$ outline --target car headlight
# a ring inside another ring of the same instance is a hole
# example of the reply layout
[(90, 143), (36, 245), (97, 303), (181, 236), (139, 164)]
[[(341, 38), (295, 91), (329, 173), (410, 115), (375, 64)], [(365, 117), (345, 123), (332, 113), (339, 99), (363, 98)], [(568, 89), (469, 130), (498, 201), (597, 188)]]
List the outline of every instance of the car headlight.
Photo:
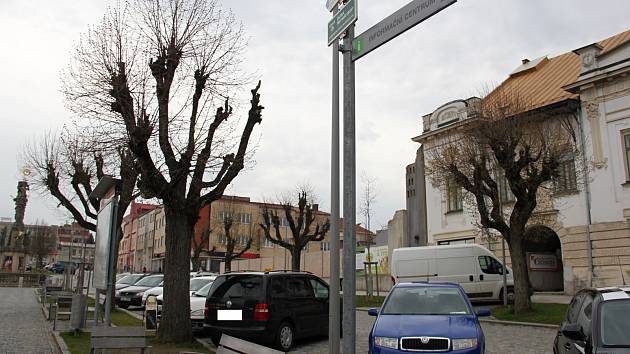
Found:
[(118, 296), (116, 297), (120, 296), (120, 291), (118, 290), (115, 291), (115, 296)]
[(135, 295), (138, 297), (142, 297), (144, 294), (144, 292), (140, 292)]
[(452, 350), (461, 350), (465, 349), (474, 348), (477, 346), (477, 338), (468, 338), (464, 339), (452, 339), (452, 346), (453, 346)]
[(204, 316), (204, 309), (199, 309), (197, 310), (191, 311), (191, 316)]
[(385, 347), (395, 349), (399, 348), (398, 347), (398, 338), (386, 337), (374, 337), (374, 341), (377, 346)]

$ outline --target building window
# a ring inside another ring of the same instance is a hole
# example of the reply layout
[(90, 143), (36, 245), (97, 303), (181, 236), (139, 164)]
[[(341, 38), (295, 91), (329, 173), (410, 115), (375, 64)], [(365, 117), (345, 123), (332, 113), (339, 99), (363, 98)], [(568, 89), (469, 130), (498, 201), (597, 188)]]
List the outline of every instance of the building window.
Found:
[(239, 222), (245, 224), (250, 224), (251, 222), (251, 214), (247, 213), (240, 213), (239, 216)]
[(623, 141), (624, 155), (625, 164), (626, 170), (626, 181), (630, 182), (630, 130), (625, 130), (627, 131), (622, 132)]
[(320, 251), (329, 251), (330, 249), (330, 243), (327, 241), (322, 241), (320, 244)]
[(497, 185), (501, 203), (509, 203), (515, 201), (515, 197), (512, 192), (506, 177), (505, 178), (505, 173), (503, 169), (498, 169), (497, 174)]
[(220, 212), (219, 213), (219, 220), (222, 221), (224, 221), (226, 217), (227, 218), (232, 216), (232, 213), (223, 211), (222, 211)]
[(274, 245), (270, 240), (265, 237), (264, 239), (263, 246), (265, 248), (273, 248), (274, 246)]
[(574, 155), (570, 154), (561, 159), (558, 169), (558, 174), (554, 181), (554, 188), (556, 193), (562, 193), (573, 192), (577, 191), (577, 184)]
[(450, 212), (460, 211), (463, 209), (462, 194), (462, 189), (453, 179), (449, 179), (446, 186), (447, 206), (447, 211)]
[(467, 244), (471, 244), (475, 243), (475, 238), (461, 238), (463, 239), (458, 239), (439, 241), (436, 243), (439, 245), (450, 245)]

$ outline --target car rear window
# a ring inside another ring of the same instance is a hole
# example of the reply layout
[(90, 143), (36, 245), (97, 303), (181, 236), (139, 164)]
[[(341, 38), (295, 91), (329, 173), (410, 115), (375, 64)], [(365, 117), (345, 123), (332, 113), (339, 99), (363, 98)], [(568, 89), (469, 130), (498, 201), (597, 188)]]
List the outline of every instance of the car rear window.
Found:
[(133, 284), (143, 277), (143, 275), (127, 275), (118, 281), (118, 283), (125, 284)]
[(256, 275), (226, 275), (228, 276), (219, 277), (215, 280), (210, 291), (210, 297), (218, 299), (231, 298), (260, 298), (262, 295), (262, 276)]
[(150, 276), (146, 277), (139, 281), (135, 284), (136, 286), (151, 287), (155, 287), (159, 285), (162, 281), (163, 279), (163, 275), (157, 275), (153, 276)]
[(600, 335), (601, 343), (607, 347), (630, 347), (630, 321), (628, 321), (628, 317), (630, 314), (630, 300), (616, 300), (604, 302), (600, 305)]

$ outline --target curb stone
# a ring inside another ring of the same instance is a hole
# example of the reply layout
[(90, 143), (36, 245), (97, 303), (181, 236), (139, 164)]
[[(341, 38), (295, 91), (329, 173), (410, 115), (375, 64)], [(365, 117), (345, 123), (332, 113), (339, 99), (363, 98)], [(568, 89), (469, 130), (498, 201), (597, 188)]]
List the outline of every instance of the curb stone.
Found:
[(506, 321), (494, 319), (481, 319), (480, 317), (479, 321), (482, 322), (498, 324), (507, 325), (523, 326), (538, 327), (543, 328), (558, 329), (559, 325), (548, 324), (540, 323), (525, 322), (511, 321)]
[(59, 351), (63, 354), (71, 354), (68, 347), (63, 339), (57, 331), (52, 331), (52, 334), (55, 341), (58, 347)]

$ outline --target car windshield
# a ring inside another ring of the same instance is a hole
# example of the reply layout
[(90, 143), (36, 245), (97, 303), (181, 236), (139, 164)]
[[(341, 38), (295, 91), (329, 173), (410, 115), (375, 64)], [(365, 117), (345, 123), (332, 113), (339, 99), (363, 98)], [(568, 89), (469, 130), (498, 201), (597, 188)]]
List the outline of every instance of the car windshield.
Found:
[(118, 281), (118, 283), (123, 284), (132, 284), (136, 283), (139, 279), (143, 277), (143, 275), (139, 274), (133, 274), (125, 276)]
[(150, 287), (155, 287), (162, 282), (163, 278), (163, 275), (154, 275), (156, 276), (151, 276), (144, 278), (136, 283), (135, 285), (137, 286)]
[(607, 347), (630, 347), (630, 321), (628, 321), (628, 316), (630, 313), (630, 300), (616, 300), (612, 301), (604, 302), (600, 305), (600, 335), (601, 343)]
[(465, 299), (459, 289), (455, 288), (433, 287), (399, 287), (394, 289), (384, 306), (381, 314), (390, 315), (469, 315), (470, 311)]
[(200, 289), (211, 281), (212, 280), (205, 278), (207, 279), (205, 279), (194, 278), (190, 280), (190, 291), (196, 291)]
[(206, 285), (202, 287), (197, 291), (195, 292), (194, 296), (199, 297), (207, 297), (208, 295), (208, 293), (212, 286), (213, 281), (209, 281)]

